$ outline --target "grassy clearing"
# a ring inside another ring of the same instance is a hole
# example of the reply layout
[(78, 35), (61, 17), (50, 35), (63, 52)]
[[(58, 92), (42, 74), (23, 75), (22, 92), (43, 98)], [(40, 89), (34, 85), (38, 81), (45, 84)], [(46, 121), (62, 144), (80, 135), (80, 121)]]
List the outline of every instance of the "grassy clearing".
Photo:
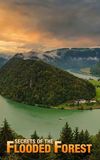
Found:
[(99, 100), (100, 102), (100, 88), (97, 88), (96, 91), (96, 96), (97, 100)]
[(60, 109), (75, 110), (75, 109), (82, 110), (89, 110), (96, 109), (100, 109), (100, 86), (100, 81), (94, 80), (90, 80), (90, 81), (96, 88), (96, 97), (95, 97), (98, 102), (99, 100), (99, 102), (95, 103), (91, 103), (79, 104), (79, 106), (74, 104), (75, 105), (71, 104), (67, 103), (67, 102), (63, 104), (53, 107), (54, 108)]

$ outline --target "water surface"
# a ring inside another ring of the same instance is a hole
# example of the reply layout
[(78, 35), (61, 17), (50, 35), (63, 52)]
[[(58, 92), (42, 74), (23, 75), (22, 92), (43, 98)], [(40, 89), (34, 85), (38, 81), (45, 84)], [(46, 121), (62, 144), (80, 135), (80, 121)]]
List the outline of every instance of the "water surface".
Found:
[(53, 137), (59, 137), (59, 134), (62, 128), (65, 124), (67, 122), (69, 123), (71, 127), (75, 128), (76, 126), (79, 127), (80, 131), (82, 129), (88, 129), (88, 131), (92, 134), (96, 134), (100, 128), (100, 110), (91, 110), (93, 111), (87, 110), (86, 111), (72, 110), (74, 111), (55, 109), (48, 109), (31, 106), (23, 104), (22, 104), (8, 100), (0, 96), (0, 126), (5, 117), (6, 118), (13, 129), (19, 134), (21, 134), (29, 138), (32, 133), (33, 133), (35, 129), (39, 135), (42, 136), (48, 136), (49, 132)]

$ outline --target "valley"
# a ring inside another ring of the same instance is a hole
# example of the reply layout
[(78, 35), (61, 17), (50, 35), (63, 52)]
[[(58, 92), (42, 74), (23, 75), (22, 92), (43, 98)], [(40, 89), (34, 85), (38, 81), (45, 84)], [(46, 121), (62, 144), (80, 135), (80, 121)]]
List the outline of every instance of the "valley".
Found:
[[(72, 128), (78, 126), (80, 131), (82, 129), (87, 129), (92, 134), (96, 134), (99, 129), (100, 123), (99, 125), (100, 118), (99, 120), (100, 104), (100, 84), (99, 77), (90, 75), (90, 71), (89, 66), (81, 68), (64, 68), (59, 65), (55, 65), (58, 63), (51, 65), (55, 59), (59, 57), (57, 55), (54, 59), (54, 54), (52, 54), (52, 63), (51, 62), (50, 57), (47, 64), (48, 56), (45, 61), (41, 55), (41, 59), (36, 57), (34, 52), (34, 56), (32, 53), (30, 58), (29, 56), (25, 57), (21, 54), (18, 54), (13, 57), (10, 57), (10, 60), (7, 60), (0, 70), (0, 92), (2, 96), (0, 96), (0, 110), (3, 110), (0, 113), (0, 121), (1, 123), (5, 117), (11, 125), (14, 130), (23, 135), (28, 138), (35, 129), (40, 136), (43, 135), (45, 138), (49, 133), (55, 138), (57, 138), (60, 132), (60, 130), (67, 121), (70, 124)], [(96, 62), (98, 58), (91, 59)], [(98, 102), (92, 103), (88, 101), (96, 101)], [(91, 122), (94, 122), (94, 127)], [(82, 103), (84, 102), (88, 102), (90, 103)], [(76, 63), (77, 58), (74, 62)], [(80, 100), (81, 104), (78, 103)], [(21, 124), (20, 122), (24, 122)]]

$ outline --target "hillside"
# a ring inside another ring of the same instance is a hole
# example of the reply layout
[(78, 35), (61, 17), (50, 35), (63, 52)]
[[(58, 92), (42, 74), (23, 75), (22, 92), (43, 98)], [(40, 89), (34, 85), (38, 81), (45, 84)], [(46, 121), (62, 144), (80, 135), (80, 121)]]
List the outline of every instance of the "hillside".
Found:
[(70, 100), (83, 99), (90, 99), (94, 97), (95, 97), (95, 90), (94, 86), (90, 83), (84, 80), (78, 78), (66, 72), (52, 66), (40, 60), (32, 60), (30, 59), (24, 60), (22, 55), (16, 55), (5, 64), (0, 70), (0, 93), (1, 95), (14, 100), (25, 103), (33, 105), (35, 104), (52, 105), (56, 105), (61, 104)]
[(92, 67), (91, 68), (91, 72), (93, 75), (100, 76), (100, 60), (97, 64)]

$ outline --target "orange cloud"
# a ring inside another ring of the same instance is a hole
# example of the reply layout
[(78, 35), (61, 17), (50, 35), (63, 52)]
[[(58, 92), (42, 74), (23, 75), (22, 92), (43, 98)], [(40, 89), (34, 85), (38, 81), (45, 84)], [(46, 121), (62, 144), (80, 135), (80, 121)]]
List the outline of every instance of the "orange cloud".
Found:
[[(83, 35), (78, 37), (78, 36), (74, 38), (67, 37), (67, 35), (66, 33), (66, 37), (61, 37), (54, 34), (50, 31), (49, 30), (41, 29), (43, 27), (39, 27), (39, 24), (38, 25), (37, 21), (39, 22), (39, 19), (37, 20), (37, 17), (40, 16), (38, 12), (38, 16), (36, 16), (36, 13), (33, 9), (33, 12), (31, 14), (34, 16), (28, 17), (28, 15), (24, 14), (24, 9), (19, 6), (15, 6), (11, 8), (10, 3), (5, 4), (7, 3), (0, 2), (0, 52), (6, 52), (10, 53), (21, 52), (33, 49), (41, 49), (45, 50), (50, 49), (65, 47), (85, 47), (96, 46), (97, 42), (98, 44), (98, 39), (94, 37), (95, 38), (92, 38), (88, 36), (83, 36)], [(22, 8), (23, 14), (21, 11)], [(67, 33), (67, 28), (66, 27), (66, 31)]]

